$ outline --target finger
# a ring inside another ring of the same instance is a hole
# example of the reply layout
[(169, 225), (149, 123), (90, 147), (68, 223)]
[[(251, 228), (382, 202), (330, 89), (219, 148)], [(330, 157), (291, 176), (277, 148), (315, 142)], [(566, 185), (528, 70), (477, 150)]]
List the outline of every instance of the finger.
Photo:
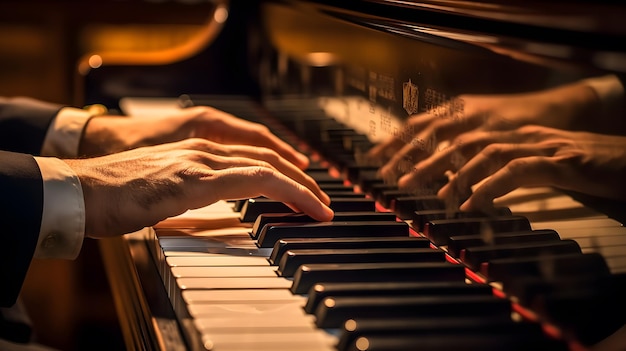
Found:
[(232, 146), (232, 154), (239, 154), (240, 156), (260, 160), (266, 162), (271, 165), (279, 171), (299, 183), (304, 185), (326, 204), (330, 204), (330, 197), (324, 192), (323, 192), (315, 180), (304, 172), (294, 164), (285, 159), (272, 150), (267, 148), (244, 146)]
[[(221, 169), (236, 166), (262, 166), (269, 165), (298, 182), (304, 185), (316, 194), (324, 203), (329, 204), (331, 199), (324, 193), (314, 179), (305, 173), (292, 163), (283, 158), (275, 151), (267, 148), (244, 145), (224, 145), (201, 139), (190, 139), (180, 144), (184, 149), (205, 151), (204, 159), (203, 163), (214, 169)], [(218, 155), (214, 154), (216, 151)]]
[(202, 178), (202, 190), (197, 201), (200, 206), (209, 199), (213, 199), (213, 202), (222, 199), (238, 199), (264, 196), (288, 204), (298, 211), (304, 212), (316, 220), (325, 221), (331, 220), (334, 214), (332, 210), (307, 188), (286, 176), (269, 168), (252, 166), (254, 167), (236, 167), (215, 171), (212, 175)]
[(422, 187), (426, 185), (434, 179), (439, 179), (448, 171), (457, 171), (466, 164), (466, 162), (482, 151), (488, 145), (495, 142), (502, 142), (514, 139), (518, 139), (509, 132), (474, 131), (463, 134), (457, 137), (452, 144), (436, 152), (429, 157), (416, 164), (411, 172), (398, 179), (398, 185), (402, 188)]
[(370, 160), (378, 161), (387, 163), (391, 158), (405, 143), (398, 139), (394, 137), (392, 137), (378, 144), (373, 147), (367, 152), (366, 157)]
[(490, 178), (486, 179), (460, 207), (462, 211), (487, 209), (492, 208), (494, 199), (504, 195), (520, 187), (552, 186), (558, 177), (559, 171), (550, 157), (540, 156), (529, 156), (531, 157), (518, 158), (513, 160), (493, 174)]
[(439, 195), (445, 198), (452, 195), (454, 193), (461, 197), (468, 196), (471, 192), (471, 187), (502, 168), (514, 159), (532, 156), (551, 156), (555, 151), (554, 147), (544, 144), (491, 144), (469, 161), (462, 167), (448, 184), (440, 190)]
[(399, 177), (412, 171), (414, 165), (429, 156), (433, 151), (435, 142), (423, 139), (421, 136), (417, 136), (408, 143), (406, 144), (397, 152), (393, 156), (380, 170), (381, 177), (393, 183), (395, 183)]
[(253, 135), (251, 145), (265, 147), (273, 150), (300, 169), (305, 169), (309, 166), (310, 162), (307, 156), (297, 151), (291, 146), (273, 134), (268, 131), (256, 135), (256, 140)]
[[(290, 145), (275, 135), (265, 126), (261, 124), (244, 120), (226, 112), (208, 107), (203, 107), (202, 109), (196, 110), (201, 118), (196, 120), (195, 137), (203, 137), (212, 136), (215, 141), (227, 144), (244, 144), (248, 145), (266, 147), (274, 150), (301, 169), (307, 168), (310, 164), (308, 157), (299, 152)], [(207, 119), (211, 122), (207, 125), (206, 121)]]

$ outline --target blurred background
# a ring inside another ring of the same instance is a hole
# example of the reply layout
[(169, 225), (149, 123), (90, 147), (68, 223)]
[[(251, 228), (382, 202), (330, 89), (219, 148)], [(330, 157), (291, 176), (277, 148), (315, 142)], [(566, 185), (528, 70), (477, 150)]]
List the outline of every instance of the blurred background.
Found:
[[(101, 52), (143, 53), (174, 48), (187, 42), (205, 27), (214, 6), (211, 0), (1, 0), (0, 5), (0, 96), (28, 96), (56, 103), (71, 105), (81, 100), (76, 96), (80, 89), (80, 77), (77, 73), (78, 62), (83, 58)], [(41, 343), (63, 350), (122, 350), (124, 346), (106, 276), (102, 267), (96, 242), (87, 238), (80, 256), (76, 261), (57, 260), (33, 261), (22, 291), (22, 299), (31, 318), (38, 339)]]

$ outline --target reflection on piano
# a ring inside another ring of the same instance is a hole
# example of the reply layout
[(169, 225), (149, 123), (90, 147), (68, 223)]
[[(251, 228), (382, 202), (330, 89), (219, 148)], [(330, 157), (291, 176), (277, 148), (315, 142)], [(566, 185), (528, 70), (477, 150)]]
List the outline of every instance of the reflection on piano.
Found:
[[(221, 87), (205, 76), (186, 87), (174, 84), (165, 89), (158, 102), (173, 108), (208, 104), (241, 117), (261, 122), (315, 160), (308, 171), (331, 197), (336, 216), (332, 223), (316, 223), (301, 214), (294, 214), (282, 204), (263, 198), (221, 202), (123, 237), (102, 240), (101, 246), (129, 349), (216, 350), (528, 350), (624, 350), (626, 315), (626, 228), (614, 202), (546, 188), (521, 188), (496, 200), (496, 213), (456, 212), (433, 195), (438, 186), (416, 192), (405, 192), (377, 177), (377, 167), (366, 162), (363, 155), (376, 143), (397, 132), (409, 114), (425, 111), (460, 94), (513, 92), (536, 90), (606, 73), (625, 74), (623, 39), (626, 29), (620, 21), (625, 8), (607, 3), (544, 4), (531, 2), (356, 1), (288, 1), (230, 2), (230, 15), (213, 49), (224, 48), (223, 42), (246, 43), (247, 55), (235, 58), (246, 66), (223, 66), (224, 71), (250, 69), (231, 77), (224, 91), (230, 95), (214, 95)], [(129, 69), (141, 72), (141, 67), (106, 66), (87, 75), (86, 103), (106, 101), (130, 113), (142, 102), (142, 93), (129, 80), (122, 97), (103, 88), (105, 72), (120, 85)], [(192, 73), (197, 59), (167, 65), (162, 72)], [(147, 79), (154, 82), (159, 73), (150, 68)], [(229, 53), (242, 51), (231, 46)], [(235, 78), (249, 75), (253, 80)]]

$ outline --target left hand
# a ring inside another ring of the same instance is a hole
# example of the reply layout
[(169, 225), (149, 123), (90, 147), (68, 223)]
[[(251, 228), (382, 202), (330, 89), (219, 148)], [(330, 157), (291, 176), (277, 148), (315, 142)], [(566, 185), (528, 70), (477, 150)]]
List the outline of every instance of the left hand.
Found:
[(145, 146), (155, 145), (183, 140), (189, 138), (202, 138), (224, 144), (239, 144), (267, 148), (273, 150), (281, 156), (301, 169), (305, 169), (309, 164), (309, 159), (275, 135), (264, 125), (244, 120), (222, 111), (210, 107), (200, 106), (183, 109), (174, 114), (150, 118), (145, 118), (114, 116), (98, 116), (91, 119), (85, 128), (79, 152), (81, 156), (93, 156), (104, 155)]

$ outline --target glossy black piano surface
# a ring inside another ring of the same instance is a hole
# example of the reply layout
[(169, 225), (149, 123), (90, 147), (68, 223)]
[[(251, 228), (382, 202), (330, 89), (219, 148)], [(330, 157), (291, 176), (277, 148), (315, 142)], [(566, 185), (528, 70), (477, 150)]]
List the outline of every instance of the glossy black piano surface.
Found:
[[(120, 299), (133, 308), (121, 319), (130, 336), (129, 347), (139, 349), (318, 349), (331, 350), (570, 349), (611, 350), (626, 346), (622, 325), (626, 324), (626, 247), (623, 204), (574, 193), (530, 192), (500, 202), (502, 223), (491, 222), (491, 244), (480, 233), (490, 216), (483, 213), (453, 214), (433, 196), (442, 181), (434, 179), (432, 186), (405, 193), (377, 178), (377, 166), (362, 157), (377, 142), (392, 135), (402, 138), (402, 123), (413, 113), (444, 113), (447, 119), (463, 113), (463, 103), (453, 99), (463, 94), (496, 94), (535, 91), (609, 73), (622, 78), (626, 73), (626, 5), (608, 1), (403, 1), (385, 0), (285, 1), (230, 1), (228, 18), (217, 37), (193, 57), (157, 68), (127, 64), (103, 65), (84, 74), (85, 103), (106, 103), (110, 109), (120, 108), (120, 99), (129, 97), (176, 98), (180, 106), (209, 105), (248, 119), (267, 124), (272, 131), (299, 146), (304, 142), (316, 161), (309, 171), (327, 191), (354, 207), (341, 208), (342, 219), (326, 230), (304, 218), (276, 214), (275, 228), (258, 229), (261, 237), (292, 231), (295, 237), (261, 244), (243, 232), (232, 233), (237, 245), (188, 235), (201, 229), (161, 228), (102, 243), (106, 266), (126, 284), (112, 284)], [(227, 297), (229, 287), (215, 288), (218, 281), (205, 281), (212, 263), (188, 263), (207, 253), (244, 258), (250, 272), (233, 269), (238, 279), (251, 281), (246, 298)], [(218, 312), (230, 310), (205, 296), (218, 296), (234, 311), (258, 289), (281, 295), (297, 312), (264, 320), (270, 305), (282, 310), (281, 297), (273, 297), (233, 314), (243, 316), (239, 322), (226, 315), (221, 326)], [(232, 206), (244, 217), (256, 205), (267, 213), (285, 211), (282, 207), (255, 201)], [(349, 217), (349, 212), (393, 211), (398, 220)], [(428, 249), (417, 241), (408, 247), (407, 238), (422, 235), (434, 242)], [(305, 241), (308, 233), (332, 235), (327, 242)], [(426, 249), (444, 254), (448, 245), (455, 250), (448, 255), (413, 256)], [(310, 320), (314, 336), (299, 334)], [(281, 245), (288, 245), (280, 260), (273, 256)], [(607, 128), (593, 121), (579, 129)], [(563, 201), (584, 205), (558, 208)], [(375, 228), (385, 224), (388, 232), (377, 234)], [(294, 278), (278, 277), (286, 268)], [(618, 118), (607, 122), (621, 126), (625, 121)], [(259, 270), (260, 277), (241, 276)], [(296, 268), (290, 265), (301, 260), (305, 264)]]

